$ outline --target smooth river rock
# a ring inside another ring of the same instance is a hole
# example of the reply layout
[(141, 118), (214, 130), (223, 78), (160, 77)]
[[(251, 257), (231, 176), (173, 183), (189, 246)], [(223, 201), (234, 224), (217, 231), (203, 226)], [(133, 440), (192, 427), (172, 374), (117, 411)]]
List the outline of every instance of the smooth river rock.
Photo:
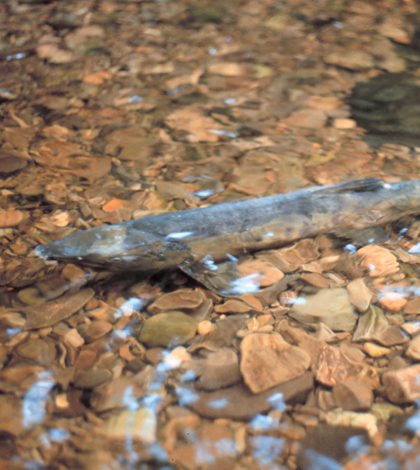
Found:
[(333, 289), (326, 289), (320, 290), (317, 294), (310, 296), (302, 296), (297, 299), (288, 315), (301, 323), (312, 324), (322, 322), (328, 326), (334, 331), (351, 331), (354, 327), (358, 317), (353, 306), (350, 302), (349, 295), (345, 288), (337, 288)]

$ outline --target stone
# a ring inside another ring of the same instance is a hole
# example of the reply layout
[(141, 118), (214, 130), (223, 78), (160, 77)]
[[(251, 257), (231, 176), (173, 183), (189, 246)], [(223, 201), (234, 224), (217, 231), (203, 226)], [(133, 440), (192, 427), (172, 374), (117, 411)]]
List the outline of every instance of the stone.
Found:
[(165, 347), (169, 346), (174, 347), (184, 344), (194, 338), (197, 328), (197, 322), (186, 314), (174, 310), (173, 312), (161, 313), (148, 318), (143, 325), (139, 337), (139, 341), (150, 347), (160, 346)]
[(191, 386), (181, 390), (182, 394), (185, 390), (190, 399), (186, 405), (201, 416), (205, 418), (215, 419), (222, 418), (247, 421), (253, 418), (257, 414), (265, 413), (273, 409), (284, 409), (284, 404), (304, 403), (306, 397), (313, 387), (313, 377), (312, 372), (308, 371), (298, 377), (258, 394), (254, 394), (242, 383), (223, 389), (211, 392), (198, 391)]
[(87, 288), (74, 293), (68, 293), (57, 299), (52, 300), (43, 304), (42, 307), (27, 307), (21, 310), (27, 317), (27, 321), (25, 325), (25, 330), (42, 328), (54, 325), (60, 321), (69, 317), (80, 310), (94, 295), (93, 289)]
[(86, 343), (90, 343), (100, 338), (108, 333), (113, 329), (112, 324), (106, 321), (100, 320), (95, 320), (88, 324), (82, 324), (77, 327), (77, 330)]
[(316, 380), (324, 385), (332, 387), (341, 382), (348, 380), (360, 380), (366, 382), (373, 389), (379, 391), (380, 387), (378, 375), (375, 368), (361, 361), (357, 361), (347, 356), (340, 348), (328, 346), (320, 352), (316, 367), (313, 369)]
[(354, 381), (347, 381), (338, 383), (334, 386), (332, 391), (336, 406), (345, 410), (354, 411), (365, 411), (370, 409), (373, 403), (374, 397), (371, 387), (365, 382), (356, 380)]
[(325, 63), (335, 65), (346, 69), (358, 71), (368, 69), (374, 66), (373, 57), (368, 53), (363, 51), (355, 50), (340, 50), (340, 52), (334, 52), (327, 54), (324, 58)]
[(113, 439), (123, 439), (132, 438), (136, 441), (139, 441), (148, 444), (152, 444), (156, 441), (157, 419), (155, 411), (150, 408), (139, 408), (133, 411), (128, 409), (120, 411), (110, 416), (110, 418), (106, 420), (103, 426), (103, 430), (106, 435)]
[(349, 299), (352, 305), (354, 305), (359, 312), (364, 313), (369, 307), (373, 299), (374, 295), (361, 277), (350, 282), (346, 287), (349, 294)]
[(325, 125), (327, 121), (327, 116), (325, 112), (319, 109), (307, 108), (295, 112), (290, 116), (281, 122), (287, 126), (303, 128), (312, 129), (322, 129)]
[(198, 378), (197, 382), (197, 386), (206, 390), (215, 390), (232, 385), (240, 381), (241, 377), (237, 353), (233, 350), (228, 348), (222, 348), (215, 351), (201, 350), (200, 353), (202, 357), (196, 358), (190, 364), (186, 364), (187, 369), (192, 369)]
[(405, 298), (405, 294), (397, 292), (386, 292), (379, 298), (379, 303), (381, 307), (392, 312), (400, 312), (404, 308), (407, 303), (407, 299)]
[(377, 358), (381, 357), (387, 354), (391, 351), (390, 349), (379, 345), (373, 342), (367, 342), (363, 344), (363, 349), (370, 357)]
[(390, 325), (387, 319), (383, 313), (378, 307), (371, 305), (366, 313), (360, 317), (357, 327), (353, 335), (353, 341), (375, 341), (386, 347), (390, 347), (408, 342), (409, 338), (398, 325)]
[(408, 344), (407, 348), (405, 352), (405, 355), (411, 359), (418, 361), (420, 360), (420, 335), (414, 337)]
[(360, 260), (360, 265), (368, 272), (370, 277), (382, 277), (394, 274), (399, 271), (399, 265), (395, 256), (388, 250), (379, 246), (368, 245), (358, 250), (357, 255)]
[(323, 322), (334, 331), (350, 331), (354, 328), (357, 318), (354, 308), (350, 303), (348, 294), (346, 290), (342, 288), (330, 289), (321, 290), (316, 294), (312, 296), (301, 296), (295, 301), (289, 314), (289, 316), (300, 322), (308, 324), (318, 323)]
[(387, 371), (383, 374), (382, 379), (388, 399), (392, 402), (400, 404), (413, 403), (420, 399), (420, 383), (419, 379), (420, 371), (420, 363), (412, 366), (400, 369)]
[(277, 333), (270, 334), (257, 333), (246, 336), (240, 344), (241, 361), (240, 362), (240, 370), (244, 380), (247, 385), (253, 393), (260, 393), (272, 387), (288, 381), (301, 375), (309, 368), (311, 361), (309, 354), (303, 349), (288, 343)]
[(181, 311), (187, 310), (188, 311), (198, 308), (204, 300), (204, 295), (200, 290), (194, 291), (190, 289), (180, 289), (173, 292), (166, 294), (159, 298), (152, 304), (148, 307), (148, 311), (152, 314), (161, 313), (174, 310)]
[(8, 211), (0, 211), (0, 228), (14, 227), (18, 225), (23, 219), (23, 214), (21, 211), (17, 210), (10, 210)]
[(377, 426), (377, 417), (370, 413), (366, 413), (336, 409), (338, 410), (333, 410), (327, 413), (326, 420), (327, 423), (336, 426), (348, 426), (354, 428), (361, 428), (367, 431), (370, 437), (373, 441), (377, 435), (378, 437), (379, 430)]
[(415, 297), (409, 301), (407, 303), (404, 308), (404, 313), (407, 314), (420, 314), (420, 296), (416, 296), (418, 297)]
[(35, 339), (30, 339), (29, 341), (22, 343), (16, 348), (16, 352), (20, 357), (41, 365), (47, 366), (52, 364), (56, 357), (56, 349), (53, 341), (49, 338), (39, 338)]

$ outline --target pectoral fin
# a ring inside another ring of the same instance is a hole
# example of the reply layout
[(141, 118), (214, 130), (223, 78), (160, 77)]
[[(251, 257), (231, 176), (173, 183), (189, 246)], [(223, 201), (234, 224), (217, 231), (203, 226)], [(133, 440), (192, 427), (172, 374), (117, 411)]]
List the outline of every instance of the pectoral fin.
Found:
[(224, 296), (234, 295), (238, 295), (249, 292), (255, 292), (259, 290), (259, 274), (242, 277), (238, 269), (238, 264), (236, 260), (216, 264), (208, 257), (203, 260), (193, 263), (186, 263), (180, 266), (183, 272), (199, 282), (210, 290)]

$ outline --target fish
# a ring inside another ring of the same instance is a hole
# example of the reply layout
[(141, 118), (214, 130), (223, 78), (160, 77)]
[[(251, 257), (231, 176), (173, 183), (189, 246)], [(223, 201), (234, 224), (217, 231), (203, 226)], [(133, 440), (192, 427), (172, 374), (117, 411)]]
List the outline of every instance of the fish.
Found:
[(252, 252), (277, 248), (295, 241), (327, 233), (341, 236), (373, 227), (382, 226), (408, 215), (420, 214), (420, 180), (388, 183), (378, 178), (367, 178), (323, 186), (315, 186), (289, 193), (217, 204), (211, 206), (149, 216), (113, 225), (105, 225), (73, 233), (63, 238), (37, 247), (34, 253), (42, 258), (74, 263), (110, 271), (135, 271), (154, 272), (168, 269), (179, 268), (206, 285), (206, 278), (217, 278), (217, 271), (222, 272), (217, 263), (226, 263), (234, 265), (238, 257)]

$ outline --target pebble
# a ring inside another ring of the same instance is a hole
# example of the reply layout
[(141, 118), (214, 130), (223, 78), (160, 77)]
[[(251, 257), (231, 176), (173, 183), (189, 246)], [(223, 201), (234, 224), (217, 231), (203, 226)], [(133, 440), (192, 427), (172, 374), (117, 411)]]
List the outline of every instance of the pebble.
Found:
[(407, 314), (420, 314), (420, 296), (416, 296), (418, 297), (415, 297), (409, 301), (407, 303), (404, 308), (404, 313)]
[(420, 335), (414, 337), (408, 344), (407, 348), (405, 352), (405, 355), (411, 359), (418, 361), (420, 360)]
[(82, 324), (77, 327), (78, 332), (86, 343), (91, 343), (105, 335), (113, 329), (112, 324), (107, 321), (100, 320), (96, 320), (88, 324)]
[(56, 349), (54, 343), (51, 339), (47, 338), (38, 338), (36, 339), (32, 339), (21, 344), (16, 348), (16, 352), (20, 357), (34, 362), (41, 365), (47, 366), (52, 364), (56, 357)]
[(52, 300), (43, 304), (42, 308), (38, 307), (27, 307), (21, 310), (27, 317), (27, 321), (25, 325), (25, 329), (36, 329), (51, 326), (69, 317), (80, 310), (94, 295), (93, 289), (87, 288), (74, 293), (68, 293), (58, 299)]
[(364, 315), (360, 317), (357, 327), (353, 335), (353, 341), (375, 341), (386, 347), (390, 347), (408, 342), (408, 336), (396, 325), (390, 325), (387, 318), (379, 308), (372, 305)]
[(255, 415), (265, 413), (274, 408), (283, 408), (285, 403), (301, 403), (305, 401), (307, 395), (313, 388), (313, 374), (309, 371), (296, 378), (282, 384), (278, 385), (258, 394), (252, 393), (248, 387), (241, 383), (224, 389), (217, 390), (213, 392), (200, 392), (191, 387), (186, 389), (188, 393), (193, 392), (192, 399), (187, 406), (203, 417), (212, 419), (221, 418), (226, 418), (235, 420), (244, 421), (252, 419)]
[(200, 290), (194, 291), (190, 289), (178, 289), (180, 290), (163, 295), (148, 307), (148, 312), (153, 314), (176, 310), (193, 310), (199, 307), (204, 302), (204, 295)]
[(397, 273), (399, 270), (399, 265), (395, 256), (388, 250), (379, 246), (368, 245), (358, 250), (357, 255), (360, 260), (360, 265), (368, 272), (370, 277), (383, 277)]
[(240, 368), (244, 381), (253, 393), (260, 393), (272, 387), (288, 381), (301, 375), (309, 368), (311, 361), (309, 354), (303, 349), (296, 346), (293, 346), (285, 341), (280, 334), (276, 333), (271, 334), (255, 333), (247, 336), (243, 339), (240, 345), (241, 359), (240, 364)]
[(382, 379), (388, 399), (392, 402), (400, 404), (409, 403), (413, 403), (420, 399), (420, 384), (419, 380), (420, 370), (420, 363), (412, 366), (400, 369), (387, 371), (383, 374)]
[(374, 63), (371, 54), (363, 51), (351, 50), (343, 50), (339, 52), (334, 52), (326, 55), (324, 58), (325, 63), (335, 65), (346, 69), (359, 71), (373, 67)]
[(371, 439), (375, 439), (376, 436), (378, 436), (379, 432), (377, 425), (377, 417), (370, 413), (364, 413), (337, 409), (332, 411), (328, 412), (326, 418), (327, 423), (337, 426), (349, 426), (355, 428), (361, 428), (366, 430), (371, 438)]
[(407, 299), (406, 299), (404, 294), (401, 294), (397, 292), (390, 292), (384, 294), (379, 300), (379, 304), (384, 308), (392, 312), (400, 312), (404, 308), (407, 303)]
[(375, 368), (361, 361), (354, 360), (346, 355), (340, 348), (328, 346), (320, 353), (316, 367), (313, 369), (316, 380), (325, 385), (332, 387), (339, 383), (349, 380), (360, 380), (365, 382), (375, 390), (379, 390), (380, 388), (378, 375)]
[(373, 403), (374, 398), (372, 390), (370, 386), (366, 382), (354, 380), (355, 381), (350, 380), (338, 383), (332, 389), (334, 399), (336, 406), (345, 410), (354, 411), (365, 411), (370, 409)]
[(133, 411), (127, 409), (119, 412), (111, 416), (103, 425), (103, 430), (108, 437), (116, 439), (123, 439), (132, 438), (138, 441), (148, 444), (153, 444), (156, 440), (157, 421), (156, 414), (152, 408), (139, 408)]
[(308, 108), (297, 111), (287, 118), (283, 120), (283, 124), (288, 126), (295, 127), (310, 129), (322, 129), (325, 125), (327, 121), (327, 116), (325, 112), (319, 109)]
[(187, 343), (195, 336), (197, 328), (197, 322), (186, 314), (178, 311), (172, 311), (172, 312), (156, 314), (146, 320), (141, 330), (139, 337), (139, 341), (150, 347), (160, 346), (165, 347), (169, 346), (174, 347)]
[(368, 308), (373, 299), (374, 295), (371, 291), (367, 286), (365, 282), (362, 278), (358, 278), (348, 283), (347, 287), (346, 287), (349, 294), (349, 298), (350, 302), (354, 305), (359, 312), (364, 313)]
[(329, 289), (321, 290), (316, 294), (312, 296), (303, 296), (299, 297), (292, 307), (289, 316), (303, 323), (310, 324), (323, 322), (334, 331), (351, 331), (356, 324), (357, 316), (349, 300), (349, 296), (346, 290), (342, 288), (335, 289)]
[(371, 357), (376, 358), (381, 357), (385, 355), (390, 353), (390, 349), (379, 345), (373, 342), (365, 342), (363, 346), (363, 350)]
[(342, 118), (337, 118), (333, 120), (333, 126), (337, 129), (344, 129), (342, 130), (348, 129), (352, 129), (356, 127), (357, 126), (357, 122), (352, 119)]
[(13, 211), (0, 211), (0, 228), (4, 228), (13, 227), (17, 226), (23, 219), (23, 214), (21, 211), (15, 210)]
[(241, 380), (238, 357), (234, 350), (227, 348), (222, 348), (215, 351), (201, 350), (202, 357), (196, 358), (192, 363), (192, 367), (186, 366), (190, 369), (191, 368), (199, 378), (196, 384), (201, 388), (207, 390), (215, 390), (235, 384)]

